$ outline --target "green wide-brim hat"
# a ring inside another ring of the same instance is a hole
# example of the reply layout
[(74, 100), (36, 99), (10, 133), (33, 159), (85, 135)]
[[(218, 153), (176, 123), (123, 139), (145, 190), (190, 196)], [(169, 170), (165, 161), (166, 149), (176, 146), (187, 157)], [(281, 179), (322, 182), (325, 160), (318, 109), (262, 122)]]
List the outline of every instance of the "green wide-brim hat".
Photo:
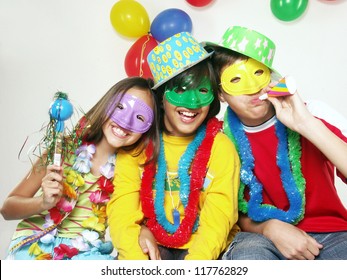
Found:
[(244, 55), (254, 59), (263, 64), (273, 71), (278, 74), (278, 73), (272, 66), (275, 53), (276, 49), (275, 43), (270, 39), (266, 36), (258, 32), (251, 29), (239, 26), (232, 26), (227, 29), (219, 43), (205, 42), (203, 44), (204, 46), (209, 47), (218, 46), (226, 48)]
[(204, 48), (189, 32), (182, 32), (174, 35), (163, 41), (159, 44), (148, 54), (147, 59), (148, 64), (154, 79), (154, 85), (152, 89), (156, 89), (163, 84), (186, 70), (211, 56), (213, 52), (209, 53)]

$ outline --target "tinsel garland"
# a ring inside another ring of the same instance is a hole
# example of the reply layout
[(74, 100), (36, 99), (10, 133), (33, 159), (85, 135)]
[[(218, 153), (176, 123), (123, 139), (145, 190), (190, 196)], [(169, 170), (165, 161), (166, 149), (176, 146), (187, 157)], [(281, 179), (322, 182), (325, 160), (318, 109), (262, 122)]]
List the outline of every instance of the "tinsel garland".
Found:
[[(152, 186), (153, 184), (156, 171), (156, 167), (154, 163), (151, 163), (145, 166), (142, 181), (140, 194), (143, 212), (147, 221), (146, 225), (152, 232), (157, 241), (161, 244), (167, 247), (177, 248), (180, 247), (188, 242), (191, 236), (198, 213), (198, 206), (200, 194), (207, 171), (207, 166), (210, 156), (212, 147), (215, 137), (220, 130), (222, 125), (218, 119), (214, 118), (208, 122), (206, 130), (206, 136), (199, 147), (193, 160), (191, 167), (190, 191), (187, 205), (185, 209), (185, 215), (175, 233), (171, 234), (166, 231), (157, 221), (157, 216), (155, 212)], [(150, 157), (153, 152), (153, 146), (151, 142), (146, 151), (147, 157)]]
[[(284, 189), (290, 204), (289, 209), (285, 211), (269, 204), (263, 204), (263, 196), (262, 198), (263, 186), (253, 173), (254, 165), (254, 159), (249, 141), (240, 121), (232, 110), (228, 108), (225, 115), (224, 130), (225, 134), (234, 142), (238, 150), (241, 160), (241, 172), (240, 176), (241, 182), (241, 186), (239, 192), (239, 210), (244, 213), (248, 213), (248, 216), (255, 221), (260, 222), (273, 218), (290, 223), (296, 224), (303, 218), (305, 205), (305, 185), (306, 183), (301, 171), (301, 161), (300, 163), (301, 154), (300, 135), (297, 133), (288, 129), (278, 120), (276, 120), (275, 127), (276, 135), (278, 139), (277, 164), (282, 174), (280, 174)], [(248, 202), (244, 198), (245, 185), (249, 187), (249, 192), (250, 198)]]
[[(155, 212), (157, 216), (157, 220), (162, 227), (169, 233), (174, 233), (178, 228), (180, 224), (169, 222), (166, 216), (164, 207), (165, 191), (165, 185), (167, 170), (167, 166), (165, 158), (164, 145), (161, 133), (160, 138), (160, 151), (158, 161), (158, 169), (155, 178), (155, 188), (156, 192), (154, 204)], [(194, 139), (188, 146), (185, 152), (182, 156), (179, 161), (178, 168), (178, 174), (180, 185), (179, 197), (185, 209), (186, 208), (190, 191), (190, 181), (189, 170), (192, 162), (197, 150), (201, 144), (206, 135), (206, 125), (200, 126)], [(196, 230), (198, 223), (198, 217), (195, 222), (194, 230)]]

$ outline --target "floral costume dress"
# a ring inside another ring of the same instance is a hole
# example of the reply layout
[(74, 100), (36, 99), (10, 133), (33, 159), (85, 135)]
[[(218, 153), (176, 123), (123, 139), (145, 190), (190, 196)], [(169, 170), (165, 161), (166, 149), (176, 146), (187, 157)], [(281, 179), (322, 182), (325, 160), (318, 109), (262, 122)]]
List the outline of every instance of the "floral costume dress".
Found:
[[(94, 176), (90, 171), (91, 164), (90, 160), (95, 152), (95, 146), (85, 144), (77, 149), (75, 154), (63, 163), (64, 174), (63, 175), (63, 185), (64, 189), (62, 198), (54, 208), (23, 220), (18, 224), (9, 247), (9, 254), (7, 259), (26, 260), (33, 260), (52, 259), (59, 260), (63, 259), (82, 260), (111, 260), (115, 257), (111, 255), (113, 248), (111, 241), (105, 242), (105, 234), (107, 225), (106, 210), (106, 205), (113, 190), (113, 185), (111, 179), (113, 177), (114, 167), (115, 155), (110, 156), (108, 162), (100, 168), (102, 176), (98, 177)], [(38, 196), (43, 192), (39, 189)]]

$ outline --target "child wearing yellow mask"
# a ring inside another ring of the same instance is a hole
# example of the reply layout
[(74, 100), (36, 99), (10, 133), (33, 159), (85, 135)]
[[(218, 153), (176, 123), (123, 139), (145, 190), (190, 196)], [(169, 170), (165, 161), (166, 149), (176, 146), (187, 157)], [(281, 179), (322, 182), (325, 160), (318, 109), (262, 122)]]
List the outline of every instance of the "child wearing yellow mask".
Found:
[[(314, 116), (310, 106), (301, 101), (299, 94), (291, 92), (286, 96), (272, 97), (269, 93), (275, 85), (271, 80), (277, 80), (280, 76), (272, 67), (275, 50), (275, 44), (267, 37), (253, 30), (237, 26), (227, 29), (219, 44), (205, 43), (206, 47), (214, 51), (213, 62), (219, 84), (219, 99), (229, 104), (224, 117), (224, 131), (235, 144), (241, 159), (241, 185), (239, 193), (239, 207), (240, 215), (238, 223), (242, 230), (234, 239), (222, 259), (347, 259), (347, 211), (339, 198), (334, 185), (334, 170), (346, 184), (347, 170), (347, 138), (330, 120), (340, 115), (330, 113), (329, 123), (324, 116)], [(319, 109), (324, 112), (326, 106)]]

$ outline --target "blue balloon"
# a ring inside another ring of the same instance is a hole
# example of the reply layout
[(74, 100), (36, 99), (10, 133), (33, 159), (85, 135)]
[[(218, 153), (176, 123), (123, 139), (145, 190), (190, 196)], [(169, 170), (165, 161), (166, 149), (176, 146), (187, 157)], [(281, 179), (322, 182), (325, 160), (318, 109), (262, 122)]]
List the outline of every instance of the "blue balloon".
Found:
[(183, 32), (187, 32), (192, 33), (192, 21), (188, 14), (182, 10), (174, 8), (170, 8), (172, 9), (167, 9), (158, 14), (153, 20), (150, 28), (150, 32), (153, 37), (159, 42), (161, 42), (170, 37), (178, 33)]

